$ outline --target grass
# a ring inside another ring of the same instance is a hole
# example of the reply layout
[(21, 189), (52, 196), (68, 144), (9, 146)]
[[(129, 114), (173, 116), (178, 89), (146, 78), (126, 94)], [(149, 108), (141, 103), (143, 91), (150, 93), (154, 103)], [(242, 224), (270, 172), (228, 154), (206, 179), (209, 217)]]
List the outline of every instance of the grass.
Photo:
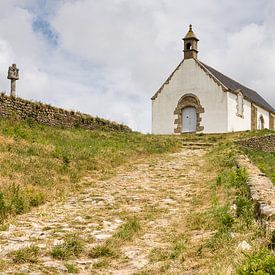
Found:
[(124, 241), (127, 240), (131, 240), (136, 233), (141, 229), (141, 225), (139, 221), (136, 217), (130, 217), (125, 224), (121, 225), (118, 231), (114, 236), (116, 238)]
[(274, 253), (265, 248), (261, 249), (262, 250), (252, 252), (251, 254), (247, 254), (245, 260), (242, 265), (238, 268), (236, 273), (239, 275), (260, 274), (262, 275), (267, 274), (265, 275), (271, 274), (275, 274), (275, 257)]
[[(115, 234), (109, 239), (103, 243), (92, 248), (89, 253), (89, 257), (94, 258), (112, 258), (117, 257), (121, 254), (120, 247), (126, 243), (124, 242), (128, 242), (133, 240), (133, 239), (139, 232), (142, 228), (141, 224), (138, 218), (136, 217), (127, 217), (125, 223), (124, 223), (120, 226)], [(106, 265), (105, 261), (103, 265)]]
[(114, 173), (115, 168), (132, 160), (143, 158), (156, 154), (160, 154), (177, 150), (179, 143), (177, 139), (167, 136), (161, 136), (145, 135), (133, 132), (129, 133), (101, 131), (91, 131), (77, 128), (71, 129), (65, 129), (53, 127), (49, 127), (32, 122), (0, 119), (0, 177), (1, 181), (0, 190), (0, 224), (9, 216), (20, 214), (28, 211), (32, 208), (42, 204), (50, 200), (62, 198), (72, 191), (81, 188), (80, 183), (82, 177), (89, 175), (93, 177), (108, 177)]
[[(253, 266), (253, 261), (249, 260), (252, 255), (260, 255), (260, 251), (265, 250), (270, 242), (270, 237), (261, 226), (254, 218), (254, 205), (249, 194), (249, 188), (247, 184), (248, 176), (245, 170), (237, 166), (236, 157), (239, 153), (239, 149), (233, 143), (234, 137), (228, 135), (215, 146), (208, 155), (209, 163), (208, 171), (215, 171), (217, 175), (211, 186), (211, 191), (208, 198), (208, 207), (205, 207), (207, 202), (199, 202), (204, 204), (204, 209), (196, 209), (195, 213), (189, 213), (187, 221), (189, 229), (194, 230), (205, 231), (210, 236), (199, 243), (192, 257), (207, 258), (207, 260), (213, 268), (210, 273), (216, 274), (217, 269), (222, 274), (227, 272), (228, 268), (232, 270), (245, 270)], [(253, 247), (253, 253), (241, 253), (237, 248), (240, 242), (245, 240)], [(273, 274), (271, 273), (263, 273), (264, 269), (259, 268), (261, 273), (238, 273), (241, 274)], [(259, 260), (261, 263), (266, 260)], [(273, 255), (270, 251), (268, 255)]]
[(92, 258), (108, 257), (112, 257), (116, 255), (116, 253), (114, 249), (112, 247), (110, 243), (111, 242), (107, 242), (100, 245), (95, 246), (95, 247), (90, 250), (89, 255)]
[(7, 255), (12, 259), (13, 262), (17, 264), (28, 263), (37, 263), (38, 261), (39, 251), (40, 251), (38, 247), (34, 246), (28, 246), (30, 247), (23, 248), (12, 252)]
[(237, 167), (231, 159), (236, 154), (236, 149), (232, 146), (231, 146), (233, 154), (227, 154), (227, 158), (231, 160), (228, 162), (223, 162), (222, 169), (216, 180), (216, 186), (222, 186), (227, 194), (227, 200), (231, 201), (235, 206), (235, 210), (230, 219), (232, 222), (223, 224), (224, 226), (219, 228), (217, 232), (211, 240), (210, 238), (210, 243), (215, 244), (215, 242), (222, 246), (229, 242), (235, 243), (232, 237), (232, 232), (241, 234), (247, 238), (250, 236), (251, 243), (258, 239), (262, 239), (262, 242), (254, 244), (254, 251), (252, 255), (243, 253), (245, 255), (244, 259), (240, 258), (238, 263), (237, 274), (273, 274), (275, 270), (275, 259), (271, 252), (267, 250), (268, 244), (268, 239), (264, 229), (255, 222), (254, 217), (254, 205), (250, 197), (249, 188), (247, 184), (248, 176), (245, 170)]
[(275, 182), (275, 153), (273, 152), (269, 152), (271, 153), (259, 151), (248, 149), (243, 149), (246, 155), (254, 162), (257, 167), (271, 179), (274, 184)]
[(68, 262), (63, 265), (67, 268), (68, 272), (68, 273), (72, 273), (74, 274), (79, 273), (79, 270), (77, 266), (72, 263), (68, 263)]
[[(154, 248), (150, 251), (149, 258), (151, 262), (157, 262), (171, 260), (175, 260), (179, 258), (181, 257), (179, 256), (183, 256), (183, 253), (186, 247), (186, 242), (187, 244), (186, 238), (183, 234), (179, 236), (175, 236), (173, 239), (170, 247), (163, 248), (157, 247)], [(181, 260), (184, 261), (184, 258), (182, 257)]]
[(59, 245), (54, 246), (51, 252), (52, 257), (56, 259), (65, 260), (67, 260), (71, 258), (71, 257), (78, 256), (82, 253), (84, 248), (83, 241), (76, 235), (67, 235), (63, 243)]
[(104, 260), (101, 260), (93, 264), (93, 269), (101, 269), (107, 267), (109, 263), (108, 262), (106, 259), (102, 259)]
[(5, 261), (1, 259), (0, 260), (0, 271), (3, 271), (8, 267), (8, 263)]

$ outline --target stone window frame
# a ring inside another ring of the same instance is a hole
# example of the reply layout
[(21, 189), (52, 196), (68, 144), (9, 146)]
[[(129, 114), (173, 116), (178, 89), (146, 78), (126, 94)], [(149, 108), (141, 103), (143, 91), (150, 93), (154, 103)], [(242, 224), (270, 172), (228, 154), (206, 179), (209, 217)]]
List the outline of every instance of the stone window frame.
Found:
[(263, 130), (261, 129), (265, 129), (265, 121), (263, 116), (262, 113), (259, 117), (259, 128), (257, 129)]
[[(236, 107), (237, 113), (236, 111), (236, 116), (241, 117), (239, 118), (244, 118), (244, 96), (241, 90), (237, 90), (236, 101), (237, 102)], [(241, 103), (240, 105), (240, 101), (241, 99)]]
[(187, 107), (194, 107), (196, 110), (196, 119), (197, 123), (196, 128), (196, 132), (199, 132), (204, 130), (204, 126), (201, 125), (201, 114), (205, 112), (205, 110), (200, 103), (200, 102), (199, 98), (195, 95), (190, 93), (183, 95), (178, 102), (178, 103), (174, 111), (174, 115), (178, 116), (177, 117), (174, 122), (176, 128), (174, 129), (174, 133), (179, 134), (183, 133), (182, 132), (182, 110)]

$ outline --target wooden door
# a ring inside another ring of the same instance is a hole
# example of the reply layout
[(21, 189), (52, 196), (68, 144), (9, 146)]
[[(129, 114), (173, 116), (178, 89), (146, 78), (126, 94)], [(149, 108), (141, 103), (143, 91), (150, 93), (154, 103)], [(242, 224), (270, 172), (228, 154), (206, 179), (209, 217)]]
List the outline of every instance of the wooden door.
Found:
[(197, 123), (197, 119), (196, 108), (192, 107), (187, 107), (182, 110), (182, 133), (189, 133), (196, 132)]

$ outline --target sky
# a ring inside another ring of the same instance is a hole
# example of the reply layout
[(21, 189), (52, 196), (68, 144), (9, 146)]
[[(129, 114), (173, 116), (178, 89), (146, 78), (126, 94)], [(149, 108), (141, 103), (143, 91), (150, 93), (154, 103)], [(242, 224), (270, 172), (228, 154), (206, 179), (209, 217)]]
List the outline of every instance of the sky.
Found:
[(7, 78), (7, 70), (11, 64), (16, 63), (20, 70), (20, 79), (17, 84), (17, 95), (26, 99), (48, 103), (52, 105), (86, 113), (126, 124), (135, 130), (147, 133), (151, 131), (151, 97), (158, 89), (183, 58), (183, 44), (182, 39), (188, 30), (189, 23), (193, 25), (193, 29), (200, 40), (198, 59), (256, 91), (268, 101), (271, 105), (275, 106), (275, 0), (161, 0), (0, 0), (0, 90), (9, 94), (10, 84)]

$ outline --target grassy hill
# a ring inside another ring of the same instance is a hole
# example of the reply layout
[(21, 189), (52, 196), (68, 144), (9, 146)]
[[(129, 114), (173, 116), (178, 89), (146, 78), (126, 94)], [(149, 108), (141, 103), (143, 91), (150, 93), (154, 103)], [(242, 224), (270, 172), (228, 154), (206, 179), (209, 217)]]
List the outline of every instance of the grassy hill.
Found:
[(171, 137), (146, 135), (137, 133), (100, 130), (91, 131), (77, 128), (73, 129), (65, 129), (45, 126), (32, 122), (13, 120), (6, 120), (0, 119), (0, 126), (0, 217), (2, 221), (10, 215), (20, 214), (26, 212), (32, 207), (40, 205), (47, 201), (64, 197), (70, 192), (81, 187), (81, 178), (88, 174), (97, 178), (108, 177), (114, 173), (115, 168), (127, 162), (155, 154), (159, 154), (172, 151), (179, 147), (179, 142)]
[[(233, 141), (245, 137), (266, 135), (269, 131), (208, 135), (154, 136), (131, 132), (120, 132), (104, 130), (65, 129), (45, 126), (33, 122), (1, 119), (0, 126), (0, 224), (4, 233), (0, 244), (9, 247), (17, 239), (21, 245), (21, 238), (32, 242), (32, 246), (16, 247), (0, 261), (0, 271), (13, 268), (18, 269), (26, 264), (30, 270), (51, 271), (44, 263), (50, 257), (50, 264), (55, 260), (69, 270), (81, 270), (81, 265), (77, 261), (79, 257), (90, 265), (93, 271), (101, 270), (105, 275), (113, 268), (123, 268), (125, 261), (131, 261), (131, 253), (143, 251), (142, 259), (148, 259), (146, 266), (138, 274), (177, 274), (183, 270), (201, 271), (207, 274), (235, 274), (272, 274), (275, 269), (274, 254), (266, 248), (270, 245), (271, 235), (254, 219), (254, 205), (250, 197), (247, 183), (248, 175), (243, 168), (238, 167), (236, 160), (239, 153), (245, 152), (274, 181), (275, 154), (240, 148)], [(117, 221), (117, 217), (121, 223), (105, 241), (97, 241), (89, 233), (101, 234), (106, 237), (106, 224), (114, 225), (111, 220)], [(53, 202), (36, 209), (30, 213), (12, 218), (46, 202)], [(251, 247), (249, 251), (242, 251), (239, 247), (246, 240)], [(47, 239), (32, 239), (32, 235), (37, 230)], [(70, 206), (75, 212), (68, 210), (67, 197), (78, 201)], [(56, 237), (64, 239), (64, 243), (55, 244)], [(66, 235), (67, 229), (77, 235)], [(130, 256), (125, 257), (124, 253), (127, 248)], [(41, 223), (43, 227), (37, 229), (37, 223)], [(131, 251), (133, 244), (138, 249)], [(154, 242), (145, 244), (146, 239)], [(178, 154), (165, 154), (176, 151)]]

